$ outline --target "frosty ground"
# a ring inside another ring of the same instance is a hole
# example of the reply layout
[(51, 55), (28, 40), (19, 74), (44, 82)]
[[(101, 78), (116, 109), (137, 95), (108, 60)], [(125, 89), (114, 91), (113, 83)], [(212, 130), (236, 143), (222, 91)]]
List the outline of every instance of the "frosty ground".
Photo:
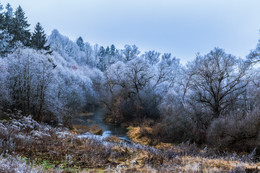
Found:
[(0, 172), (80, 172), (165, 172), (245, 172), (251, 170), (259, 170), (260, 164), (252, 162), (252, 154), (218, 153), (211, 149), (206, 148), (202, 149), (198, 148), (195, 144), (183, 143), (179, 145), (165, 144), (162, 143), (154, 147), (133, 143), (130, 144), (116, 137), (103, 138), (97, 135), (79, 135), (74, 132), (62, 127), (58, 128), (54, 128), (45, 124), (40, 124), (35, 121), (29, 116), (21, 116), (18, 112), (14, 114), (9, 114), (10, 120), (1, 120), (0, 127), (1, 134), (1, 139), (0, 143), (1, 147)]

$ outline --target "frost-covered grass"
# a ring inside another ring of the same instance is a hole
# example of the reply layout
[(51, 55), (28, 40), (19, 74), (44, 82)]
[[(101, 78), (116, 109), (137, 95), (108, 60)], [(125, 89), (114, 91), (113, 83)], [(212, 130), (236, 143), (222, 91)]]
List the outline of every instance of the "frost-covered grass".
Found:
[(164, 145), (153, 147), (132, 143), (127, 143), (119, 140), (115, 137), (108, 139), (89, 134), (84, 136), (78, 136), (67, 129), (62, 127), (54, 128), (45, 124), (40, 124), (32, 119), (31, 116), (24, 117), (18, 113), (14, 114), (9, 114), (9, 120), (4, 120), (0, 121), (0, 150), (1, 154), (0, 161), (2, 169), (12, 168), (11, 172), (34, 172), (46, 172), (50, 171), (54, 172), (67, 171), (76, 172), (83, 171), (87, 172), (95, 170), (99, 171), (124, 172), (128, 171), (137, 172), (198, 172), (202, 171), (211, 172), (230, 172), (238, 170), (243, 172), (247, 169), (260, 169), (260, 163), (253, 163), (250, 159), (250, 155), (228, 154), (230, 153), (219, 154), (206, 148), (203, 150), (199, 149), (196, 145), (185, 143), (178, 146), (168, 145)]
[(22, 173), (43, 173), (44, 171), (43, 167), (41, 166), (32, 166), (29, 164), (28, 164), (26, 160), (21, 158), (22, 157), (17, 157), (11, 156), (9, 155), (4, 157), (2, 154), (0, 157), (0, 172), (3, 173), (13, 173), (17, 172)]

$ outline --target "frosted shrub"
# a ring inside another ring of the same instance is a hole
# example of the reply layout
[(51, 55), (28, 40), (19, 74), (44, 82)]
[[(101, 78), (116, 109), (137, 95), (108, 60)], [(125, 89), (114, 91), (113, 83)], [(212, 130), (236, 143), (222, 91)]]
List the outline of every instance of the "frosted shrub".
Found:
[(260, 114), (259, 109), (256, 109), (250, 113), (245, 115), (241, 115), (241, 114), (235, 112), (234, 115), (219, 118), (213, 121), (210, 126), (207, 132), (207, 139), (209, 143), (215, 146), (222, 148), (230, 148), (234, 150), (252, 151), (255, 147), (260, 146)]

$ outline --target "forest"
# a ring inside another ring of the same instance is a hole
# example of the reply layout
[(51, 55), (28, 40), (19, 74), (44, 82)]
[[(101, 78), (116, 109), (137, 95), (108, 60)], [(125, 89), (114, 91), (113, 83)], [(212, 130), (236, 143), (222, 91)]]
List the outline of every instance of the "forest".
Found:
[[(220, 48), (216, 47), (206, 54), (202, 55), (198, 53), (191, 62), (182, 65), (179, 59), (170, 53), (161, 53), (154, 50), (141, 53), (136, 45), (125, 45), (123, 49), (119, 49), (113, 44), (108, 46), (92, 45), (84, 41), (81, 36), (74, 42), (54, 29), (51, 34), (47, 36), (42, 25), (38, 22), (33, 32), (29, 30), (30, 26), (21, 5), (14, 10), (9, 3), (5, 8), (0, 4), (0, 120), (8, 124), (9, 119), (14, 120), (8, 115), (17, 113), (22, 117), (31, 116), (33, 123), (46, 124), (51, 128), (63, 127), (73, 131), (73, 116), (82, 112), (90, 112), (100, 108), (104, 109), (106, 113), (104, 118), (106, 122), (128, 127), (140, 127), (141, 135), (151, 139), (148, 146), (154, 146), (161, 142), (165, 143), (182, 144), (187, 143), (196, 145), (198, 148), (207, 146), (221, 153), (226, 152), (253, 153), (254, 161), (259, 162), (260, 148), (260, 75), (259, 71), (260, 53), (260, 40), (246, 57), (237, 57)], [(1, 125), (0, 147), (9, 145)], [(2, 154), (8, 152), (0, 149)]]

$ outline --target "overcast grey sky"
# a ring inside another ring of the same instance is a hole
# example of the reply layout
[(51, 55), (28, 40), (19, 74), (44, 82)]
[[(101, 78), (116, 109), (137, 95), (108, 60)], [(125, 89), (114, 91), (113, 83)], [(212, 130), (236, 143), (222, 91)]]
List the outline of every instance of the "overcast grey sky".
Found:
[(208, 52), (215, 47), (223, 48), (228, 52), (240, 57), (245, 57), (251, 49), (254, 49), (259, 38), (260, 20), (260, 0), (44, 0), (40, 1), (34, 0), (0, 0), (4, 6), (9, 2), (15, 10), (20, 4), (25, 12), (29, 22), (33, 26), (39, 21), (43, 26), (47, 34), (50, 34), (53, 29), (57, 29), (63, 34), (74, 40), (79, 36), (82, 36), (84, 40), (93, 44), (97, 43), (104, 46), (114, 44), (119, 48), (123, 48), (124, 44), (135, 44), (139, 47), (141, 51), (154, 50), (161, 52), (169, 52), (184, 62), (194, 59), (197, 52), (204, 54)]

